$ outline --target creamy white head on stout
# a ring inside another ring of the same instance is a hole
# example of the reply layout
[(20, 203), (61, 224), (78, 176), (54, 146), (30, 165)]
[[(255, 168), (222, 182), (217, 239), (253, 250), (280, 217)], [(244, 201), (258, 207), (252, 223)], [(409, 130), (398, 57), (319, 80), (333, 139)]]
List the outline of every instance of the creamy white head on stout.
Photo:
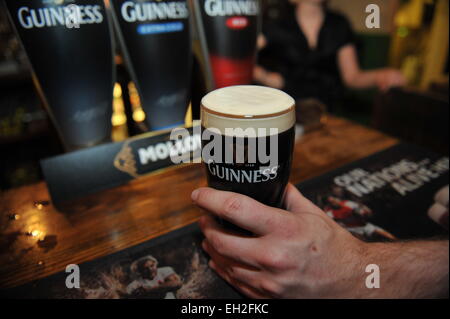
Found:
[(264, 127), (269, 135), (271, 127), (278, 129), (278, 134), (286, 131), (293, 127), (295, 123), (295, 103), (294, 99), (282, 91), (267, 87), (246, 85), (244, 86), (231, 86), (215, 90), (206, 95), (202, 100), (201, 116), (202, 126), (207, 129), (210, 128), (215, 128), (224, 134), (226, 128), (240, 128), (244, 129), (251, 128), (257, 130)]

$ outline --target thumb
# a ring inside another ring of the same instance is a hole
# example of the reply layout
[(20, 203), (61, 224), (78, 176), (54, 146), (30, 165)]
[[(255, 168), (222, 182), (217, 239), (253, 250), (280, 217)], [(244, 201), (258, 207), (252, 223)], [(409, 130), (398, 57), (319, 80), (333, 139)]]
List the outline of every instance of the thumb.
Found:
[(288, 184), (286, 191), (285, 198), (285, 204), (286, 210), (295, 213), (306, 213), (323, 214), (322, 210), (301, 194), (299, 190), (292, 184)]

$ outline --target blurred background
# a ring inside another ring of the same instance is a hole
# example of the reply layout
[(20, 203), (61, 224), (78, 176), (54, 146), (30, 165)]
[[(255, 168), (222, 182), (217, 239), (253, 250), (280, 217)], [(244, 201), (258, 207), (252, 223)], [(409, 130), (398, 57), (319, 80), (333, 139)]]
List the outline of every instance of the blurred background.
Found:
[[(329, 8), (346, 16), (350, 22), (356, 35), (356, 46), (360, 65), (363, 70), (391, 67), (401, 70), (408, 83), (404, 88), (381, 92), (375, 89), (357, 90), (346, 89), (332, 113), (374, 128), (407, 141), (424, 146), (444, 154), (448, 154), (448, 122), (449, 0), (332, 0), (327, 2)], [(0, 191), (43, 180), (39, 165), (41, 159), (64, 153), (56, 132), (35, 90), (26, 58), (6, 16), (5, 10), (0, 10)], [(120, 141), (145, 131), (145, 114), (141, 108), (136, 90), (123, 66), (118, 51), (117, 66), (117, 82), (115, 86), (112, 120), (114, 141)], [(263, 25), (285, 18), (286, 11), (282, 0), (263, 0)], [(367, 14), (364, 9), (370, 4), (377, 4), (381, 10), (381, 27), (377, 29), (368, 29), (365, 24)], [(193, 98), (202, 94), (205, 89), (201, 77), (200, 66), (196, 64), (194, 73)], [(192, 113), (190, 109), (185, 119), (189, 124)], [(199, 51), (198, 40), (194, 38), (194, 49)]]

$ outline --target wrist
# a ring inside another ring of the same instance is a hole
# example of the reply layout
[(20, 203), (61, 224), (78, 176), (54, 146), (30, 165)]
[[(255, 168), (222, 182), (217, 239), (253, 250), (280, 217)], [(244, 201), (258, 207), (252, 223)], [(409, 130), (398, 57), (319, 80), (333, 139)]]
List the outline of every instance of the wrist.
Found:
[(267, 73), (262, 67), (258, 66), (256, 66), (253, 71), (253, 75), (254, 79), (260, 82), (264, 79), (266, 73)]
[(339, 261), (339, 263), (332, 267), (336, 270), (332, 273), (332, 283), (328, 289), (331, 288), (329, 297), (334, 298), (371, 298), (371, 291), (366, 286), (366, 277), (367, 279), (366, 267), (371, 264), (372, 244), (364, 242), (349, 234), (343, 238), (345, 238), (345, 244), (337, 244), (345, 250), (335, 250), (333, 254), (330, 254), (330, 260)]
[(273, 73), (268, 73), (267, 76), (270, 80), (272, 88), (273, 87), (279, 89), (283, 89), (284, 87), (284, 80), (280, 73), (271, 72)]
[(374, 266), (373, 256), (377, 254), (375, 244), (365, 242), (356, 238), (356, 243), (353, 249), (352, 262), (348, 264), (351, 265), (348, 269), (350, 278), (349, 282), (353, 282), (353, 285), (348, 292), (348, 298), (373, 298), (377, 292), (376, 289), (371, 289), (367, 287), (367, 283), (368, 277), (371, 273), (366, 272)]

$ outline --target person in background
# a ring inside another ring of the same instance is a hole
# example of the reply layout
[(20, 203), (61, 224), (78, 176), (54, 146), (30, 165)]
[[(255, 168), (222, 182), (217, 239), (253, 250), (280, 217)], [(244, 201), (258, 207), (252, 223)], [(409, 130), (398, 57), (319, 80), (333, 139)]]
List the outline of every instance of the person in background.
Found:
[(383, 91), (393, 87), (406, 85), (406, 81), (402, 74), (396, 70), (387, 68), (368, 71), (361, 70), (358, 61), (353, 32), (348, 20), (343, 16), (331, 11), (326, 8), (326, 0), (290, 0), (292, 5), (288, 5), (287, 17), (277, 22), (264, 25), (263, 32), (258, 41), (258, 45), (261, 50), (259, 54), (259, 65), (255, 67), (254, 74), (255, 81), (267, 86), (283, 90), (298, 100), (315, 98), (330, 108), (339, 97), (342, 90), (342, 82), (346, 87), (357, 89), (376, 87)]

